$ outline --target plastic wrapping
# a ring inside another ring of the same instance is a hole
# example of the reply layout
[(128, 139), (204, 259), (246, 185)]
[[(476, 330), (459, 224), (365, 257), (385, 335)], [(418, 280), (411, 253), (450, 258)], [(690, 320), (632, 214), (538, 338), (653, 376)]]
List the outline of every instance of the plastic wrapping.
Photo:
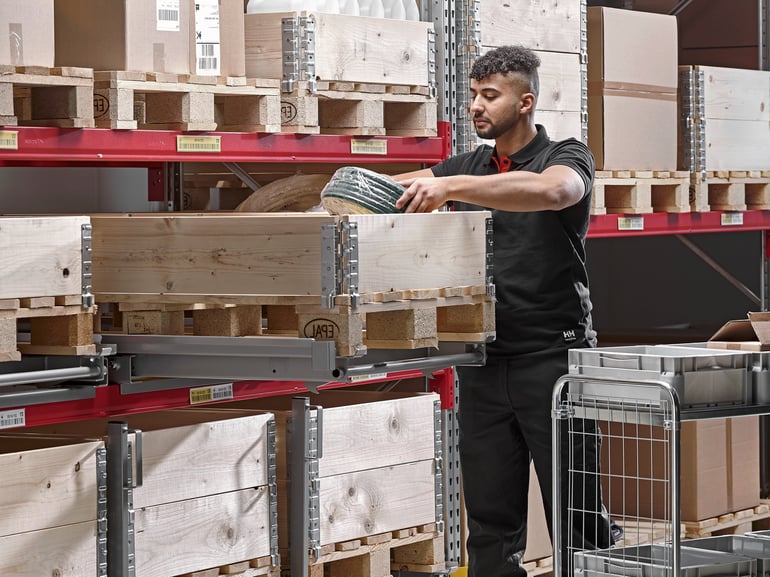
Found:
[(395, 207), (396, 202), (406, 189), (388, 176), (364, 168), (356, 167), (342, 167), (336, 171), (321, 192), (321, 202), (323, 207), (332, 214), (364, 214), (368, 213), (383, 214), (402, 212)]

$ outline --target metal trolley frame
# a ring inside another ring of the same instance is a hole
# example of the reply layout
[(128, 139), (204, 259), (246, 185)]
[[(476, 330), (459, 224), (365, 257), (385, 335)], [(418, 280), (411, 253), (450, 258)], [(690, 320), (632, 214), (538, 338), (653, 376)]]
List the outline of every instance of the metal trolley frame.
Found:
[[(665, 458), (654, 463), (637, 461), (629, 464), (628, 472), (636, 475), (604, 480), (621, 482), (620, 491), (636, 490), (637, 502), (654, 494), (663, 498), (664, 520), (653, 518), (651, 512), (641, 512), (641, 506), (634, 517), (615, 518), (627, 531), (634, 529), (639, 533), (655, 533), (671, 545), (667, 563), (674, 575), (678, 575), (681, 567), (680, 556), (680, 531), (674, 529), (681, 525), (679, 501), (680, 425), (680, 409), (676, 390), (668, 382), (653, 380), (626, 382), (611, 378), (565, 375), (556, 382), (553, 399), (553, 465), (554, 477), (552, 486), (553, 510), (553, 565), (556, 571), (572, 558), (575, 552), (582, 549), (572, 539), (571, 533), (564, 535), (560, 529), (564, 520), (572, 527), (575, 518), (584, 513), (583, 496), (573, 490), (574, 479), (595, 473), (584, 468), (578, 455), (568, 454), (568, 471), (560, 475), (562, 464), (562, 435), (567, 435), (570, 448), (575, 438), (583, 434), (580, 427), (575, 426), (577, 419), (588, 419), (619, 424), (620, 432), (614, 436), (605, 436), (604, 442), (617, 440), (622, 443), (632, 436), (625, 430), (629, 428), (636, 436), (637, 446), (644, 445), (647, 453), (651, 456), (654, 444), (661, 443), (664, 449)], [(558, 507), (565, 475), (568, 483), (568, 503), (563, 507)], [(567, 564), (568, 575), (576, 573), (571, 562)]]

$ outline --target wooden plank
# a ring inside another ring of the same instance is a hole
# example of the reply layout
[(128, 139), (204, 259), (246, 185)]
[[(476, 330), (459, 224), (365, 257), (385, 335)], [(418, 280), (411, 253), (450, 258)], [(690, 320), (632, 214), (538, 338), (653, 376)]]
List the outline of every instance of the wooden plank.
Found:
[[(705, 84), (703, 94), (703, 100), (705, 116), (709, 121), (714, 119), (727, 120), (762, 121), (770, 122), (770, 72), (762, 70), (753, 70), (699, 65), (694, 68), (703, 72)], [(709, 125), (707, 120), (707, 131)]]
[(424, 214), (386, 215), (348, 215), (342, 219), (357, 223), (359, 236), (359, 293), (483, 284), (486, 272), (486, 241), (485, 230), (488, 211), (476, 212), (440, 212)]
[(705, 149), (706, 165), (706, 170), (710, 171), (723, 170), (760, 170), (765, 169), (770, 161), (768, 153), (770, 149), (770, 123), (766, 120), (727, 120), (714, 118), (707, 120), (706, 129), (706, 145)]
[(143, 293), (149, 295), (176, 293), (216, 295), (226, 291), (230, 294), (301, 295), (320, 294), (321, 225), (335, 222), (331, 216), (321, 214), (263, 215), (200, 215), (154, 216), (150, 214), (120, 218), (93, 216), (93, 288), (97, 295), (109, 293)]
[(97, 522), (93, 520), (49, 529), (20, 533), (8, 536), (0, 537), (0, 575), (12, 577), (38, 577), (42, 575), (61, 577), (81, 577), (97, 575)]
[[(429, 79), (428, 31), (432, 28), (432, 23), (378, 18), (362, 18), (348, 15), (308, 12), (307, 15), (315, 20), (314, 44), (315, 72), (318, 81), (328, 81), (416, 85), (427, 86)], [(296, 17), (299, 13), (286, 12), (252, 15), (245, 15), (246, 74), (250, 77), (269, 78), (283, 78), (282, 55), (281, 19), (285, 17)]]
[(81, 226), (89, 223), (89, 218), (84, 216), (57, 216), (53, 217), (0, 217), (0, 269), (4, 271), (0, 283), (0, 299), (9, 298), (54, 296), (81, 293), (81, 271), (82, 267), (81, 246)]
[(321, 478), (319, 482), (319, 493), (322, 512), (320, 522), (320, 544), (351, 540), (363, 536), (381, 533), (411, 525), (435, 521), (435, 490), (434, 463), (432, 459), (399, 465)]
[(581, 45), (581, 24), (580, 4), (573, 2), (555, 2), (548, 0), (512, 0), (505, 2), (482, 2), (480, 7), (481, 37), (483, 44), (489, 46), (500, 46), (510, 44), (514, 38), (516, 43), (538, 50), (579, 53)]
[(102, 442), (79, 442), (63, 439), (50, 439), (40, 442), (41, 448), (15, 450), (25, 442), (17, 438), (0, 437), (0, 488), (0, 536), (14, 534), (95, 520), (97, 501), (96, 451), (104, 446)]
[[(236, 414), (202, 409), (150, 412), (122, 417), (131, 429), (140, 429), (143, 433), (143, 485), (134, 489), (134, 507), (148, 507), (171, 501), (179, 501), (216, 493), (221, 493), (267, 484), (267, 423), (274, 417), (269, 413)], [(76, 422), (47, 425), (36, 430), (60, 435), (101, 436), (107, 434), (107, 424), (111, 419), (93, 419)]]
[(258, 487), (144, 508), (137, 509), (135, 545), (136, 555), (136, 573), (145, 577), (166, 577), (269, 555), (269, 535), (270, 537), (267, 487)]
[[(434, 403), (438, 398), (433, 394), (373, 402), (361, 402), (348, 406), (328, 407), (324, 408), (324, 422), (322, 442), (324, 447), (323, 456), (319, 461), (319, 475), (323, 477), (435, 458), (434, 433)], [(354, 397), (350, 397), (351, 402), (356, 402)]]

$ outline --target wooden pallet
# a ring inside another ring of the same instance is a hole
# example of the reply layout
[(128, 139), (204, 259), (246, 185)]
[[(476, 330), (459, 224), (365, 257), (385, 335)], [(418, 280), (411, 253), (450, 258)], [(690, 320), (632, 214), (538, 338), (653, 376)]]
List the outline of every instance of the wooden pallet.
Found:
[(67, 128), (90, 128), (95, 126), (92, 97), (94, 83), (92, 70), (87, 68), (65, 67), (52, 68), (40, 67), (16, 67), (9, 65), (0, 65), (0, 126), (47, 126)]
[(159, 73), (149, 73), (124, 71), (95, 72), (93, 102), (98, 127), (118, 129), (154, 129), (196, 131), (241, 131), (274, 133), (280, 131), (280, 93), (278, 80), (259, 80), (240, 78), (225, 78)]
[(529, 561), (522, 564), (523, 568), (526, 570), (528, 577), (544, 576), (553, 575), (553, 558), (550, 556), (545, 558)]
[[(663, 520), (645, 519), (641, 519), (633, 517), (622, 517), (624, 518), (614, 520), (623, 528), (623, 538), (614, 545), (617, 547), (627, 547), (666, 542), (671, 540), (672, 536), (672, 524)], [(680, 524), (680, 537), (684, 538), (686, 534), (685, 524)]]
[(695, 197), (701, 199), (701, 204), (712, 210), (737, 211), (752, 210), (765, 210), (770, 209), (770, 170), (755, 171), (721, 171), (707, 172), (704, 179), (700, 173), (694, 173), (692, 181)]
[(687, 538), (707, 537), (716, 535), (741, 534), (754, 529), (754, 523), (770, 518), (770, 501), (763, 500), (760, 504), (752, 508), (726, 514), (716, 517), (694, 522), (684, 522)]
[(315, 90), (311, 91), (307, 82), (301, 81), (293, 93), (283, 95), (281, 101), (282, 132), (365, 135), (412, 136), (428, 137), (437, 135), (437, 100), (427, 94), (427, 87), (395, 85), (330, 82), (318, 82)]
[(262, 557), (262, 558), (230, 564), (223, 566), (187, 573), (178, 577), (218, 577), (222, 576), (239, 577), (279, 577), (281, 572), (280, 567), (272, 565), (271, 557)]
[[(369, 536), (345, 542), (326, 545), (322, 547), (320, 557), (309, 562), (309, 577), (322, 577), (327, 574), (336, 577), (389, 577), (392, 571), (427, 573), (436, 573), (446, 569), (443, 533), (437, 531), (435, 523), (417, 527)], [(282, 551), (283, 565), (288, 567), (288, 551)]]
[(191, 334), (213, 336), (289, 336), (335, 341), (339, 355), (350, 356), (365, 351), (367, 347), (381, 349), (412, 349), (437, 346), (440, 341), (463, 342), (486, 342), (494, 336), (494, 300), (486, 294), (486, 286), (412, 291), (400, 291), (362, 295), (358, 306), (353, 307), (350, 297), (336, 297), (334, 309), (323, 309), (314, 297), (278, 297), (254, 296), (209, 298), (207, 302), (181, 302), (181, 297), (163, 302), (142, 302), (143, 295), (121, 295), (112, 303), (99, 303), (104, 312), (103, 332), (120, 332), (128, 334)]
[(632, 170), (616, 171), (597, 171), (595, 175), (591, 213), (596, 215), (609, 213), (630, 214), (641, 214), (655, 212), (683, 213), (691, 211), (690, 194), (690, 173), (682, 171), (636, 171)]
[[(96, 350), (93, 333), (95, 307), (82, 308), (82, 295), (69, 295), (58, 297), (44, 297), (0, 300), (0, 361), (19, 361), (22, 354), (69, 355), (82, 355), (95, 354)], [(20, 331), (19, 319), (28, 319), (29, 324), (28, 331)], [(27, 342), (18, 338), (20, 334), (28, 333), (29, 337)]]

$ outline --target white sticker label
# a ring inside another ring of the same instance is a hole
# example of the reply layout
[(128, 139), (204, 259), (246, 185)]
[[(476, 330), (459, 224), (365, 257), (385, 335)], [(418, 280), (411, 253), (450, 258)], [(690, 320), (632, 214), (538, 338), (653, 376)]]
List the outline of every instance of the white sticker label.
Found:
[(180, 0), (156, 0), (156, 29), (159, 31), (165, 31), (176, 32), (180, 31)]
[(23, 408), (8, 411), (0, 412), (0, 429), (12, 428), (17, 427), (22, 427), (26, 426), (25, 409)]
[(221, 51), (220, 22), (219, 13), (219, 0), (196, 0), (194, 17), (195, 25), (196, 59), (196, 73), (200, 75), (209, 75), (216, 76), (220, 75)]
[(626, 217), (619, 217), (617, 221), (618, 230), (623, 231), (632, 231), (636, 230), (639, 231), (644, 230), (644, 218), (641, 216), (628, 216)]
[(726, 212), (721, 215), (721, 222), (722, 226), (740, 226), (744, 224), (743, 216), (743, 212)]
[(365, 381), (377, 379), (383, 379), (387, 378), (387, 372), (383, 373), (374, 373), (366, 375), (352, 376), (348, 378), (348, 382), (353, 383), (363, 382)]

